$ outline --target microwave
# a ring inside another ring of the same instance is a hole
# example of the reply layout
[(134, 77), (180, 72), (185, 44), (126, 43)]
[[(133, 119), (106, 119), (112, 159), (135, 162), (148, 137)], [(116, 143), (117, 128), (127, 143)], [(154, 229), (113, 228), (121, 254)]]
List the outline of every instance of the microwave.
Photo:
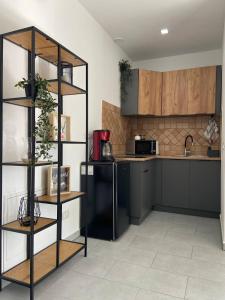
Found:
[(127, 144), (127, 154), (142, 155), (156, 155), (156, 140), (130, 140)]

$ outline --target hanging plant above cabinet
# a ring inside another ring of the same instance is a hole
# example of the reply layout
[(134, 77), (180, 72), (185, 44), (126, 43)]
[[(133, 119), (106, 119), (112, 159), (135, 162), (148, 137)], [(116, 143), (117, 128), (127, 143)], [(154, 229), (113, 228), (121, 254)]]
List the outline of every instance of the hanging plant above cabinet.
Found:
[(126, 87), (127, 83), (127, 82), (131, 81), (131, 73), (132, 75), (131, 69), (131, 65), (128, 60), (125, 60), (123, 59), (119, 61), (120, 79), (121, 98), (121, 100), (125, 100), (127, 93)]
[[(35, 161), (41, 158), (49, 160), (52, 158), (50, 151), (53, 147), (53, 143), (49, 139), (53, 131), (57, 129), (50, 123), (49, 116), (50, 113), (54, 112), (57, 105), (54, 99), (48, 89), (49, 82), (45, 79), (41, 78), (39, 74), (36, 74), (35, 79), (34, 87), (35, 91), (34, 90), (35, 102), (32, 104), (36, 107), (40, 109), (40, 114), (39, 114), (35, 125), (35, 129), (34, 136), (39, 142), (38, 146), (36, 146), (35, 153)], [(26, 95), (27, 97), (31, 97), (31, 79), (26, 79), (24, 78), (14, 86), (25, 89)], [(28, 156), (28, 161), (31, 162), (32, 160), (31, 154), (29, 151)]]

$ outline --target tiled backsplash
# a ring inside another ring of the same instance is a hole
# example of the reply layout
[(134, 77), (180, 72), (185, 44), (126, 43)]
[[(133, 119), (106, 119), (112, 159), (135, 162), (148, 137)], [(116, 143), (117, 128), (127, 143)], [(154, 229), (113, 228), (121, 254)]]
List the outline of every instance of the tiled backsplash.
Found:
[[(110, 129), (112, 133), (111, 138), (114, 154), (125, 154), (126, 150), (126, 145), (127, 139), (133, 139), (136, 134), (140, 134), (145, 135), (145, 139), (152, 138), (159, 141), (159, 149), (161, 155), (178, 155), (184, 153), (184, 147), (185, 137), (190, 133), (194, 139), (194, 145), (192, 149), (193, 154), (198, 155), (207, 155), (208, 142), (205, 139), (203, 134), (209, 120), (209, 116), (172, 117), (155, 118), (153, 117), (123, 117), (120, 113), (120, 108), (103, 101), (102, 106), (102, 127)], [(213, 146), (213, 148), (218, 149), (220, 148), (220, 139)], [(217, 119), (218, 126), (220, 126), (220, 119)]]
[(111, 131), (111, 135), (110, 139), (112, 143), (113, 149), (113, 154), (125, 154), (126, 150), (126, 146), (127, 138), (129, 138), (130, 134), (130, 123), (129, 118), (121, 116), (121, 112), (119, 107), (113, 105), (105, 101), (102, 101), (102, 128), (104, 129), (108, 129)]
[[(193, 154), (198, 155), (206, 155), (207, 153), (208, 143), (203, 134), (207, 126), (210, 116), (192, 116), (188, 117), (174, 117), (152, 118), (136, 118), (136, 121), (131, 123), (132, 128), (130, 134), (131, 139), (136, 134), (144, 134), (146, 139), (151, 138), (155, 139), (159, 141), (159, 149), (161, 155), (178, 155), (184, 153), (184, 149), (185, 137), (189, 134), (193, 136), (194, 141), (194, 145), (192, 149)], [(219, 149), (220, 145), (219, 139), (213, 146), (213, 148)], [(219, 126), (221, 120), (217, 120), (218, 126)]]

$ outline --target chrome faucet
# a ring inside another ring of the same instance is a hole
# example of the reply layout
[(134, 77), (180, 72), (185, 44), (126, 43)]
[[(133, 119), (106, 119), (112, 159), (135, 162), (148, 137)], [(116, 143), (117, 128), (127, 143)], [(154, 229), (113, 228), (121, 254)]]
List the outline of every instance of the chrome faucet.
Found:
[[(193, 136), (191, 135), (187, 135), (185, 139), (185, 154), (184, 152), (185, 156), (190, 156), (191, 154), (191, 148), (193, 145)], [(188, 139), (191, 139), (191, 145), (189, 149), (187, 149), (187, 143)]]

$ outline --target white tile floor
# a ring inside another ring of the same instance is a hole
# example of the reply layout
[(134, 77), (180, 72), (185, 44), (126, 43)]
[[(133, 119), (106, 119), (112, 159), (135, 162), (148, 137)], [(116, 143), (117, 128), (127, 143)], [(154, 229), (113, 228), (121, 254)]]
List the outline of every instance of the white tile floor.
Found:
[[(40, 300), (50, 299), (59, 300), (174, 300), (178, 299), (199, 300), (225, 300), (225, 253), (221, 249), (221, 237), (219, 220), (159, 212), (152, 212), (142, 225), (138, 226), (131, 225), (128, 231), (116, 242), (111, 242), (89, 239), (89, 254), (87, 258), (80, 255), (73, 259), (35, 288), (35, 299)], [(12, 284), (6, 287), (0, 295), (0, 300), (24, 300), (29, 299), (28, 289)]]

